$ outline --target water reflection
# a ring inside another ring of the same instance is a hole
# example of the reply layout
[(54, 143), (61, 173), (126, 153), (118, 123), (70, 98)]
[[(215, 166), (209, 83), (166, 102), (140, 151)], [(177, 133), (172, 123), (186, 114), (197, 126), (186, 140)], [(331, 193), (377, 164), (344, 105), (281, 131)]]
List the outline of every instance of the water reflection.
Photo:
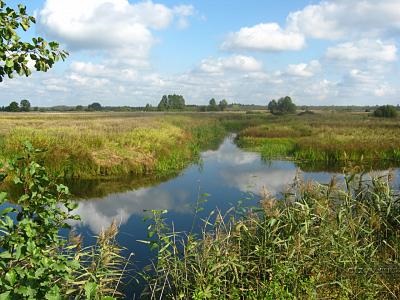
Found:
[(111, 225), (114, 219), (119, 225), (124, 225), (132, 215), (141, 216), (145, 210), (172, 210), (179, 213), (188, 213), (191, 209), (189, 203), (189, 195), (184, 189), (176, 190), (174, 194), (166, 190), (151, 188), (142, 188), (135, 191), (114, 194), (110, 195), (105, 198), (94, 198), (89, 201), (81, 202), (76, 212), (81, 217), (82, 221), (76, 225), (80, 226), (85, 225), (89, 226), (92, 232), (97, 234), (103, 229)]
[[(232, 136), (225, 140), (217, 150), (203, 152), (201, 168), (195, 165), (190, 166), (177, 177), (150, 187), (145, 187), (126, 192), (112, 193), (104, 197), (97, 197), (81, 202), (77, 212), (83, 220), (78, 224), (74, 224), (79, 228), (95, 234), (99, 233), (101, 229), (109, 226), (114, 219), (121, 224), (121, 230), (132, 236), (142, 235), (139, 223), (143, 216), (145, 210), (160, 209), (168, 209), (170, 219), (183, 230), (187, 230), (192, 223), (192, 217), (196, 201), (202, 193), (210, 194), (204, 208), (204, 216), (216, 207), (224, 211), (235, 205), (238, 201), (251, 198), (249, 204), (256, 204), (265, 191), (273, 194), (277, 194), (285, 190), (287, 185), (291, 183), (298, 172), (297, 168), (292, 162), (284, 161), (274, 161), (267, 164), (263, 161), (258, 154), (243, 151), (235, 145)], [(304, 175), (305, 179), (316, 179), (320, 181), (329, 182), (332, 173), (308, 173)], [(130, 248), (135, 243), (131, 241)]]
[[(173, 223), (176, 231), (189, 231), (192, 225), (194, 208), (197, 200), (202, 193), (208, 193), (207, 202), (203, 204), (204, 208), (197, 220), (204, 218), (217, 207), (223, 212), (243, 201), (250, 205), (256, 205), (266, 191), (278, 195), (286, 189), (297, 175), (306, 181), (311, 180), (328, 184), (334, 174), (339, 180), (344, 176), (337, 172), (328, 172), (315, 170), (305, 172), (300, 170), (297, 165), (289, 161), (263, 161), (257, 153), (246, 152), (238, 148), (233, 141), (233, 137), (228, 137), (217, 150), (210, 150), (202, 153), (201, 165), (192, 165), (173, 178), (143, 178), (139, 180), (134, 178), (114, 182), (81, 182), (80, 185), (72, 186), (72, 191), (79, 191), (79, 198), (85, 197), (90, 199), (81, 201), (77, 212), (81, 217), (82, 221), (74, 224), (75, 230), (82, 234), (87, 244), (94, 243), (93, 235), (99, 234), (101, 229), (109, 226), (114, 219), (120, 224), (120, 232), (118, 236), (118, 244), (127, 249), (127, 253), (134, 252), (134, 264), (139, 270), (148, 264), (152, 254), (146, 245), (136, 242), (147, 239), (147, 224), (142, 220), (146, 210), (159, 209), (168, 209), (168, 222)], [(398, 168), (392, 173), (398, 186), (400, 177)], [(382, 176), (387, 175), (387, 171), (373, 172), (373, 176)], [(195, 230), (199, 230), (202, 222), (198, 220)], [(132, 296), (132, 290), (127, 290), (128, 295)], [(141, 289), (136, 287), (136, 293)]]

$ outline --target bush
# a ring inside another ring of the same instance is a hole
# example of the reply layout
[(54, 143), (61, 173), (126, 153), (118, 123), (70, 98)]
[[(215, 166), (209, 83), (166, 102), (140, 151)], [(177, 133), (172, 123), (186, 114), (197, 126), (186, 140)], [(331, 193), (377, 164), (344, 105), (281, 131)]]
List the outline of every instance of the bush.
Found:
[(37, 151), (30, 144), (25, 143), (25, 156), (10, 162), (6, 168), (8, 174), (0, 173), (0, 182), (6, 179), (16, 185), (18, 189), (22, 191), (22, 195), (9, 206), (6, 192), (0, 192), (0, 205), (4, 207), (0, 211), (0, 299), (68, 299), (105, 299), (104, 297), (116, 295), (116, 288), (121, 278), (122, 261), (119, 255), (120, 250), (114, 241), (117, 230), (115, 224), (100, 234), (96, 245), (85, 249), (81, 249), (82, 239), (73, 236), (68, 240), (60, 236), (60, 230), (69, 228), (68, 222), (72, 220), (79, 220), (78, 216), (71, 214), (78, 205), (69, 199), (69, 192), (67, 186), (56, 184), (47, 174), (45, 168), (32, 159)]
[(394, 106), (390, 105), (379, 106), (374, 112), (374, 117), (394, 118), (398, 116), (398, 112)]

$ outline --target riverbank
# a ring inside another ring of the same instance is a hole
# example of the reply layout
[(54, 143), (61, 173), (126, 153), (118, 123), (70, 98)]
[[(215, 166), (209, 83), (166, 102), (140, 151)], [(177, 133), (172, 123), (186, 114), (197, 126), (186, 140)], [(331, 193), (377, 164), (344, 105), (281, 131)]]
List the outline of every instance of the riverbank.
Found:
[(200, 150), (215, 148), (228, 132), (238, 132), (236, 142), (242, 149), (259, 152), (265, 160), (278, 159), (294, 160), (304, 170), (341, 170), (349, 161), (376, 169), (384, 169), (400, 165), (400, 127), (398, 119), (385, 119), (372, 117), (367, 113), (357, 113), (325, 111), (321, 112), (283, 116), (274, 116), (267, 113), (248, 114), (243, 112), (205, 113), (38, 113), (0, 114), (0, 162), (21, 154), (24, 141), (29, 140), (35, 148), (45, 149), (38, 157), (51, 174), (70, 179), (105, 179), (147, 175), (164, 177), (178, 172), (197, 159)]
[(5, 160), (17, 156), (22, 153), (24, 141), (30, 141), (34, 148), (46, 150), (37, 156), (51, 174), (67, 178), (74, 178), (87, 179), (120, 177), (126, 175), (141, 175), (154, 174), (158, 176), (163, 176), (181, 170), (197, 158), (201, 149), (212, 146), (222, 140), (226, 133), (224, 128), (215, 117), (207, 116), (200, 118), (195, 116), (179, 115), (123, 113), (76, 113), (54, 114), (4, 114), (0, 116), (2, 127), (0, 131), (0, 160)]
[(281, 116), (270, 116), (266, 123), (245, 128), (239, 132), (237, 140), (238, 145), (247, 150), (259, 152), (265, 160), (281, 158), (294, 160), (305, 166), (320, 165), (331, 166), (344, 166), (349, 161), (360, 164), (373, 165), (382, 164), (386, 167), (400, 165), (400, 119), (391, 119), (377, 118), (365, 113), (341, 113), (332, 111), (328, 112)]

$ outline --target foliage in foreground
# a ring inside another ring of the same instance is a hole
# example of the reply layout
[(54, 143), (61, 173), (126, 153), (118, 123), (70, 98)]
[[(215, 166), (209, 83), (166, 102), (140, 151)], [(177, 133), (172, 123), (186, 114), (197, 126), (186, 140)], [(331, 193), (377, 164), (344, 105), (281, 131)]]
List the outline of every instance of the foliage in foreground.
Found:
[(79, 236), (71, 236), (68, 241), (60, 236), (60, 230), (68, 230), (70, 221), (80, 219), (71, 212), (76, 208), (77, 204), (69, 200), (69, 192), (67, 186), (55, 184), (49, 177), (44, 168), (31, 158), (36, 152), (30, 144), (25, 144), (25, 156), (10, 162), (6, 169), (8, 174), (0, 173), (0, 181), (8, 176), (20, 189), (23, 195), (14, 203), (10, 204), (7, 200), (7, 193), (0, 192), (0, 240), (0, 299), (64, 299), (68, 298), (83, 299), (112, 299), (118, 295), (117, 288), (122, 277), (123, 259), (119, 254), (120, 250), (114, 241), (117, 231), (115, 224), (100, 234), (96, 245), (86, 248), (82, 248), (82, 242)]
[(400, 282), (398, 278), (400, 271), (400, 195), (390, 187), (390, 175), (370, 180), (366, 175), (346, 175), (342, 187), (333, 180), (328, 186), (296, 180), (281, 200), (266, 195), (259, 209), (250, 210), (244, 218), (226, 217), (215, 211), (213, 218), (206, 219), (202, 236), (186, 235), (169, 230), (160, 212), (154, 212), (154, 222), (150, 231), (158, 236), (158, 261), (154, 268), (155, 276), (150, 277), (146, 296), (153, 299), (333, 299), (392, 299), (400, 296)]
[(35, 17), (28, 15), (25, 5), (18, 5), (18, 9), (14, 9), (6, 5), (5, 1), (0, 0), (0, 83), (7, 76), (12, 79), (15, 74), (28, 76), (32, 73), (28, 65), (29, 60), (34, 62), (34, 66), (37, 71), (47, 71), (60, 59), (64, 60), (69, 53), (59, 49), (59, 45), (56, 41), (48, 42), (41, 37), (33, 38), (31, 43), (22, 41), (19, 35), (20, 31), (27, 31), (31, 26), (31, 24), (36, 22)]

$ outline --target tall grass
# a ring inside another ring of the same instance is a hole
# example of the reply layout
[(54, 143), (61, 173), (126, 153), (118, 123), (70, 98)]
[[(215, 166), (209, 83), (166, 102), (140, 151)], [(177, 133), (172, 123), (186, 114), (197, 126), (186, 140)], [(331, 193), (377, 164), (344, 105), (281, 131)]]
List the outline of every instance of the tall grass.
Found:
[(400, 297), (400, 283), (398, 277), (400, 270), (400, 194), (391, 188), (391, 174), (371, 180), (355, 174), (347, 174), (343, 183), (339, 184), (333, 178), (329, 185), (301, 181), (298, 177), (282, 199), (277, 199), (266, 193), (260, 207), (249, 210), (247, 215), (238, 218), (231, 214), (224, 215), (217, 210), (205, 221), (202, 236), (178, 233), (166, 225), (161, 213), (156, 213), (152, 229), (158, 236), (158, 258), (148, 282), (147, 297), (154, 299), (393, 299)]
[(188, 115), (150, 115), (106, 113), (102, 114), (23, 114), (17, 118), (13, 114), (1, 115), (2, 128), (0, 130), (0, 162), (16, 155), (22, 151), (21, 145), (23, 141), (30, 140), (34, 147), (48, 150), (40, 157), (50, 173), (60, 175), (67, 178), (85, 178), (90, 179), (102, 177), (118, 177), (129, 175), (155, 174), (163, 176), (169, 173), (180, 171), (198, 156), (200, 150), (205, 144), (221, 140), (225, 133), (224, 129), (217, 121), (215, 117), (209, 117), (199, 118)]
[(238, 134), (238, 145), (248, 149), (261, 152), (264, 158), (268, 159), (287, 156), (301, 162), (323, 162), (327, 165), (344, 165), (344, 161), (364, 162), (389, 161), (400, 164), (400, 126), (397, 120), (380, 120), (365, 115), (345, 113), (341, 114), (333, 114), (326, 113), (319, 115), (318, 114), (287, 117), (271, 117), (264, 124), (246, 128)]

